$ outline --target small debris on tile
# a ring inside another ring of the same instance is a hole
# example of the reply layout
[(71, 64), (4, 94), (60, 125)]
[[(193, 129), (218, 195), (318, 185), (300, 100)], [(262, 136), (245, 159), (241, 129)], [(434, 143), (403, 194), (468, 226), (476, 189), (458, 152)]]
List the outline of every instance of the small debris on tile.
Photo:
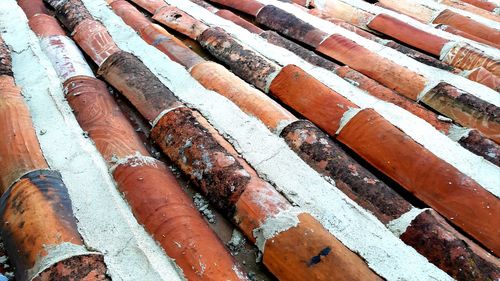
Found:
[(193, 196), (193, 200), (196, 207), (200, 212), (208, 221), (209, 223), (214, 224), (215, 222), (215, 217), (213, 213), (209, 208), (209, 203), (201, 194), (197, 193)]

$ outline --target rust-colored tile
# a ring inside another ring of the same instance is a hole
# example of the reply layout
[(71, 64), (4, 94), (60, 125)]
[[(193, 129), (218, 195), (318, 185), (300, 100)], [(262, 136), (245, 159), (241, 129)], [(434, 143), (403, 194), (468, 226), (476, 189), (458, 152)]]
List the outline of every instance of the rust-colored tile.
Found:
[(79, 0), (67, 0), (63, 1), (57, 0), (43, 0), (56, 10), (56, 15), (58, 19), (62, 22), (64, 26), (68, 28), (70, 32), (73, 32), (75, 29), (81, 22), (94, 19), (90, 13), (89, 13), (83, 3)]
[(431, 263), (437, 264), (451, 276), (458, 280), (498, 280), (500, 277), (500, 263), (498, 259), (487, 253), (481, 248), (447, 224), (446, 221), (433, 210), (426, 210), (415, 218), (405, 232), (401, 237), (404, 242), (415, 248), (418, 252), (427, 257)]
[(167, 5), (165, 1), (161, 0), (133, 0), (130, 2), (132, 2), (136, 4), (146, 10), (150, 13), (153, 14), (160, 8), (166, 5)]
[(237, 0), (210, 0), (210, 2), (216, 3), (224, 6), (229, 7), (247, 14), (254, 16), (258, 15), (257, 14), (265, 5), (257, 1), (253, 0), (247, 0), (243, 1)]
[(332, 35), (324, 41), (317, 49), (317, 51), (337, 60), (354, 69), (379, 82), (385, 86), (396, 91), (415, 101), (425, 86), (426, 82), (425, 78), (410, 70), (361, 46), (347, 38), (341, 35)]
[(269, 77), (278, 71), (278, 66), (260, 56), (256, 55), (254, 51), (245, 47), (235, 40), (221, 28), (217, 27), (211, 27), (204, 32), (199, 38), (198, 40), (202, 46), (208, 50), (211, 54), (228, 65), (232, 72), (263, 91), (265, 91), (268, 84)]
[(175, 96), (138, 58), (131, 54), (126, 52), (120, 51), (110, 56), (99, 69), (98, 73), (102, 76), (131, 102), (142, 115), (151, 122), (155, 120), (159, 114), (165, 110), (171, 109), (182, 105)]
[[(29, 276), (29, 271), (39, 259), (47, 255), (46, 247), (55, 246), (65, 243), (82, 246), (83, 242), (77, 230), (76, 220), (73, 216), (71, 202), (66, 188), (59, 173), (54, 171), (41, 170), (25, 174), (3, 197), (1, 218), (2, 224), (2, 236), (8, 252), (13, 261), (16, 268), (16, 279), (23, 280)], [(106, 280), (104, 275), (106, 270), (101, 257), (93, 255), (88, 256), (89, 263), (84, 265), (72, 262), (73, 258), (64, 258), (64, 253), (55, 254), (64, 259), (48, 269), (40, 276), (40, 280), (44, 280), (43, 276), (49, 276), (88, 275), (95, 277), (87, 280)]]
[(485, 25), (475, 21), (468, 17), (461, 15), (450, 10), (446, 9), (437, 16), (433, 21), (434, 24), (443, 24), (451, 26), (455, 28), (463, 31), (470, 34), (484, 39), (497, 45), (500, 44), (500, 31), (491, 27)]
[(245, 82), (220, 65), (212, 62), (207, 62), (196, 65), (191, 71), (191, 75), (206, 88), (215, 91), (231, 100), (241, 108), (245, 112), (256, 117), (272, 130), (277, 130), (281, 125), (298, 120), (294, 116), (270, 98), (263, 93), (250, 86)]
[(339, 128), (341, 119), (345, 112), (351, 108), (357, 108), (356, 105), (332, 90), (298, 67), (293, 65), (289, 65), (284, 68), (272, 82), (270, 88), (270, 93), (275, 96), (283, 103), (289, 106), (303, 115), (328, 133), (334, 135)]
[(469, 73), (468, 73), (466, 77), (470, 80), (474, 81), (489, 87), (490, 88), (497, 91), (498, 92), (500, 92), (500, 78), (494, 75), (483, 67), (480, 67), (473, 70)]
[(77, 25), (73, 33), (73, 38), (88, 56), (90, 56), (95, 63), (99, 66), (112, 55), (120, 51), (119, 49), (105, 28), (102, 24), (92, 19), (88, 19)]
[(169, 33), (163, 28), (155, 24), (153, 24), (144, 28), (140, 33), (141, 37), (147, 42), (155, 47), (167, 55), (171, 59), (179, 63), (184, 66), (188, 69), (196, 65), (205, 61), (205, 60), (174, 36)]
[(164, 6), (157, 10), (153, 16), (153, 19), (195, 40), (209, 27), (193, 18), (189, 15), (175, 7), (171, 6)]
[(112, 9), (129, 25), (148, 43), (154, 46), (167, 55), (171, 59), (181, 64), (189, 69), (195, 65), (204, 61), (205, 60), (187, 47), (179, 40), (164, 29), (156, 24), (152, 24), (145, 16), (129, 3), (123, 0), (115, 0), (111, 5)]
[(483, 9), (475, 6), (468, 3), (464, 3), (467, 1), (457, 0), (440, 0), (440, 4), (449, 6), (460, 10), (469, 12), (473, 14), (475, 14), (487, 19), (498, 22), (500, 21), (500, 19), (499, 15), (495, 14), (490, 11), (486, 11)]
[(491, 2), (486, 0), (462, 0), (462, 1), (470, 4), (488, 11), (493, 12), (498, 6)]
[(440, 24), (438, 24), (434, 27), (445, 31), (465, 38), (473, 40), (477, 42), (492, 46), (496, 48), (500, 48), (500, 45), (496, 44), (484, 39), (455, 28), (451, 26)]
[(281, 135), (290, 148), (319, 173), (334, 180), (337, 188), (339, 189), (360, 205), (371, 212), (382, 222), (386, 223), (399, 217), (411, 209), (411, 205), (391, 188), (381, 181), (347, 154), (344, 150), (327, 135), (309, 121), (299, 121), (288, 126), (282, 131)]
[(118, 0), (108, 1), (110, 6), (117, 15), (122, 18), (124, 22), (138, 32), (147, 26), (149, 26), (151, 23), (146, 17), (139, 12), (136, 8), (126, 1), (122, 0)]
[(414, 101), (402, 96), (364, 75), (346, 66), (339, 68), (336, 72), (336, 74), (349, 81), (353, 81), (357, 87), (366, 91), (373, 96), (396, 105), (408, 111), (421, 118), (443, 133), (447, 134), (451, 126), (451, 123), (445, 122), (438, 119), (438, 115), (419, 105)]
[(281, 9), (271, 5), (267, 5), (260, 11), (256, 17), (256, 22), (284, 34), (286, 36), (292, 38), (308, 45), (314, 48), (318, 47), (323, 40), (328, 37), (328, 34), (316, 28), (308, 23)]
[(48, 14), (48, 11), (44, 4), (42, 0), (17, 0), (17, 3), (22, 9), (26, 15), (28, 19), (29, 19), (38, 14)]
[(260, 34), (264, 31), (255, 25), (245, 20), (232, 12), (228, 10), (220, 10), (215, 13), (215, 14), (223, 18), (231, 21), (255, 34)]
[(55, 18), (46, 14), (38, 14), (29, 18), (29, 25), (33, 32), (39, 36), (44, 37), (58, 35), (66, 35), (65, 31), (61, 27), (58, 22)]
[(500, 144), (500, 108), (484, 101), (470, 94), (460, 90), (449, 84), (442, 82), (432, 89), (422, 98), (421, 102), (434, 109), (465, 127), (474, 128), (480, 131), (485, 135)]
[(376, 16), (368, 25), (368, 27), (400, 41), (434, 55), (439, 56), (443, 47), (448, 41), (448, 40), (432, 34), (425, 32), (395, 18), (391, 16), (382, 13)]
[(136, 218), (159, 243), (169, 256), (180, 266), (185, 277), (189, 280), (242, 280), (235, 271), (238, 267), (213, 231), (208, 227), (198, 211), (193, 205), (191, 200), (182, 190), (174, 177), (163, 163), (159, 161), (141, 164), (141, 159), (132, 158), (126, 163), (119, 165), (113, 173), (120, 190), (128, 201)]
[[(281, 280), (298, 280), (302, 281), (315, 280), (383, 280), (369, 269), (365, 262), (336, 239), (330, 239), (331, 235), (321, 224), (308, 214), (303, 214), (299, 215), (300, 222), (297, 226), (279, 234), (266, 242), (263, 263), (271, 269), (271, 272)], [(302, 239), (305, 235), (309, 239)], [(282, 265), (277, 268), (276, 264)], [(285, 266), (291, 264), (295, 266)], [(296, 247), (300, 244), (300, 248)]]
[(68, 80), (63, 84), (67, 99), (74, 112), (75, 116), (83, 130), (87, 132), (92, 139), (96, 147), (107, 162), (111, 162), (113, 157), (122, 158), (139, 153), (146, 156), (148, 153), (135, 131), (118, 107), (109, 93), (106, 84), (96, 78), (79, 76)]
[(3, 135), (0, 139), (0, 156), (2, 168), (0, 170), (0, 191), (4, 192), (19, 178), (28, 172), (40, 169), (47, 169), (48, 167), (40, 148), (37, 137), (33, 128), (30, 113), (21, 94), (21, 90), (14, 84), (14, 79), (10, 76), (2, 75), (0, 78), (0, 131)]
[(340, 132), (337, 139), (349, 147), (368, 162), (393, 179), (410, 192), (444, 216), (451, 222), (477, 239), (498, 256), (500, 249), (500, 230), (497, 226), (500, 215), (500, 201), (492, 194), (487, 191), (478, 184), (452, 166), (433, 154), (410, 138), (372, 109), (365, 109), (352, 118)]

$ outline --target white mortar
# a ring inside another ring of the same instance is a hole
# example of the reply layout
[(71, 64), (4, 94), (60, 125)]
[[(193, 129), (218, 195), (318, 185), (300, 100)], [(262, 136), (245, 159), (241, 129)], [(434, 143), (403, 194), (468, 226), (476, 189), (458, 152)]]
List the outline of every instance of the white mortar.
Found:
[(267, 219), (260, 227), (253, 230), (253, 235), (256, 240), (256, 244), (260, 251), (264, 253), (266, 241), (291, 228), (296, 227), (300, 222), (298, 217), (303, 211), (297, 208), (291, 208), (280, 212), (276, 215)]
[(425, 209), (421, 209), (414, 207), (412, 207), (409, 211), (398, 218), (391, 221), (387, 224), (387, 226), (397, 237), (402, 236), (400, 235), (407, 231), (406, 230), (414, 219), (423, 212), (425, 211)]
[[(289, 196), (295, 203), (311, 213), (322, 222), (324, 226), (349, 248), (363, 256), (371, 268), (390, 280), (451, 280), (449, 276), (431, 264), (423, 257), (396, 237), (380, 222), (372, 215), (357, 205), (339, 190), (334, 188), (295, 154), (280, 138), (273, 134), (260, 122), (241, 111), (238, 107), (222, 96), (204, 88), (180, 65), (172, 61), (168, 57), (152, 46), (141, 40), (139, 36), (108, 8), (104, 1), (82, 0), (93, 15), (104, 23), (120, 48), (133, 53), (141, 59), (161, 81), (181, 99), (201, 112), (220, 133), (224, 135), (263, 178), (272, 182), (284, 193), (294, 193), (298, 196)], [(213, 16), (216, 20), (218, 17), (189, 1), (172, 0), (179, 8), (196, 14), (198, 18)], [(261, 39), (246, 32), (249, 40)], [(233, 24), (223, 21), (223, 27), (229, 27)], [(255, 42), (261, 44), (263, 40)]]
[(23, 90), (23, 95), (29, 107), (34, 126), (38, 132), (42, 129), (47, 133), (38, 136), (42, 150), (51, 168), (59, 171), (62, 175), (70, 196), (79, 231), (89, 248), (103, 253), (110, 276), (115, 280), (181, 280), (172, 262), (155, 242), (135, 220), (128, 206), (121, 197), (108, 173), (104, 161), (90, 141), (83, 136), (83, 132), (80, 128), (64, 98), (58, 77), (49, 60), (41, 50), (38, 40), (28, 27), (26, 17), (14, 0), (2, 0), (0, 4), (0, 30), (5, 41), (12, 51), (13, 66), (16, 82)]

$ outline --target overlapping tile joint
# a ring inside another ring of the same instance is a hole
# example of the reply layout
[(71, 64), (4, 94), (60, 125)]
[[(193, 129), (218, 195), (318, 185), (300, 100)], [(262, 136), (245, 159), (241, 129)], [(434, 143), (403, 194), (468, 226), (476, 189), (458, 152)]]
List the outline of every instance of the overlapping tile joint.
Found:
[(500, 2), (494, 0), (26, 0), (0, 0), (0, 237), (0, 280), (463, 280), (500, 280)]

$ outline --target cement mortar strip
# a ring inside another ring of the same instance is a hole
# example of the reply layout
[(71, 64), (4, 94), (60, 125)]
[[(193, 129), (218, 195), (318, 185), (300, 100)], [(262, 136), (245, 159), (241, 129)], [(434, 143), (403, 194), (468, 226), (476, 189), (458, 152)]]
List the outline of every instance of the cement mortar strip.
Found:
[[(421, 75), (427, 79), (426, 88), (420, 93), (420, 98), (434, 87), (440, 82), (443, 81), (448, 83), (496, 106), (500, 106), (500, 95), (494, 90), (486, 86), (450, 72), (430, 66), (426, 65), (415, 60), (396, 50), (365, 38), (357, 34), (325, 20), (319, 18), (304, 11), (298, 7), (287, 3), (273, 0), (256, 0), (262, 3), (276, 6), (294, 15), (317, 28), (329, 34), (339, 34), (346, 37), (369, 50), (382, 56)], [(500, 53), (494, 57), (500, 59)]]
[(410, 210), (398, 218), (391, 221), (387, 224), (387, 227), (398, 237), (405, 233), (407, 228), (408, 228), (413, 220), (419, 215), (423, 212), (427, 210), (425, 209), (421, 209), (414, 207), (413, 206)]
[[(347, 2), (344, 0), (338, 0), (338, 1), (346, 3), (367, 12), (377, 15), (383, 13), (389, 15), (428, 33), (453, 41), (460, 42), (465, 42), (470, 44), (479, 50), (484, 51), (487, 55), (495, 57), (500, 57), (500, 51), (497, 49), (477, 42), (471, 39), (465, 38), (448, 32), (440, 29), (436, 29), (433, 25), (429, 25), (416, 20), (406, 15), (398, 13), (394, 11), (378, 6), (368, 3), (362, 0), (350, 0)], [(322, 1), (331, 1), (329, 0), (319, 0)]]
[(188, 0), (168, 1), (197, 18), (202, 20), (207, 24), (221, 27), (244, 44), (249, 46), (269, 59), (274, 61), (281, 65), (293, 64), (300, 67), (336, 92), (347, 98), (361, 108), (373, 108), (386, 119), (431, 152), (473, 179), (494, 195), (500, 198), (500, 168), (485, 159), (470, 152), (437, 130), (424, 120), (401, 108), (391, 103), (380, 100), (359, 89), (330, 71), (311, 65), (293, 53), (283, 48), (271, 44), (262, 38), (231, 22), (217, 16)]
[(267, 219), (260, 227), (253, 230), (253, 235), (256, 239), (256, 244), (259, 250), (264, 253), (266, 241), (289, 229), (297, 226), (300, 221), (298, 217), (303, 211), (298, 208), (289, 208), (291, 209), (284, 210), (280, 212), (276, 215)]
[(45, 130), (44, 134), (38, 136), (42, 150), (51, 168), (59, 171), (62, 175), (70, 196), (79, 231), (89, 248), (102, 253), (108, 268), (108, 272), (113, 280), (181, 280), (174, 264), (163, 251), (136, 221), (127, 205), (116, 188), (103, 160), (89, 139), (86, 139), (63, 95), (61, 84), (49, 60), (41, 50), (38, 39), (28, 26), (26, 17), (14, 0), (2, 0), (0, 4), (0, 29), (2, 36), (12, 51), (14, 73), (17, 84), (22, 88), (24, 96), (29, 108), (36, 131)]
[[(314, 216), (347, 247), (363, 256), (371, 268), (389, 280), (452, 280), (449, 276), (430, 263), (423, 257), (396, 237), (370, 213), (360, 207), (340, 191), (335, 188), (305, 163), (277, 136), (273, 134), (258, 120), (245, 114), (235, 105), (224, 97), (204, 88), (180, 65), (172, 61), (165, 55), (145, 42), (129, 27), (107, 7), (105, 1), (82, 0), (93, 16), (104, 24), (120, 48), (139, 57), (164, 84), (182, 100), (190, 106), (200, 111), (223, 136), (228, 139), (243, 157), (254, 167), (261, 177), (271, 182), (294, 203)], [(189, 13), (203, 10), (213, 15), (190, 1), (170, 1)], [(261, 38), (252, 35), (251, 39)]]

